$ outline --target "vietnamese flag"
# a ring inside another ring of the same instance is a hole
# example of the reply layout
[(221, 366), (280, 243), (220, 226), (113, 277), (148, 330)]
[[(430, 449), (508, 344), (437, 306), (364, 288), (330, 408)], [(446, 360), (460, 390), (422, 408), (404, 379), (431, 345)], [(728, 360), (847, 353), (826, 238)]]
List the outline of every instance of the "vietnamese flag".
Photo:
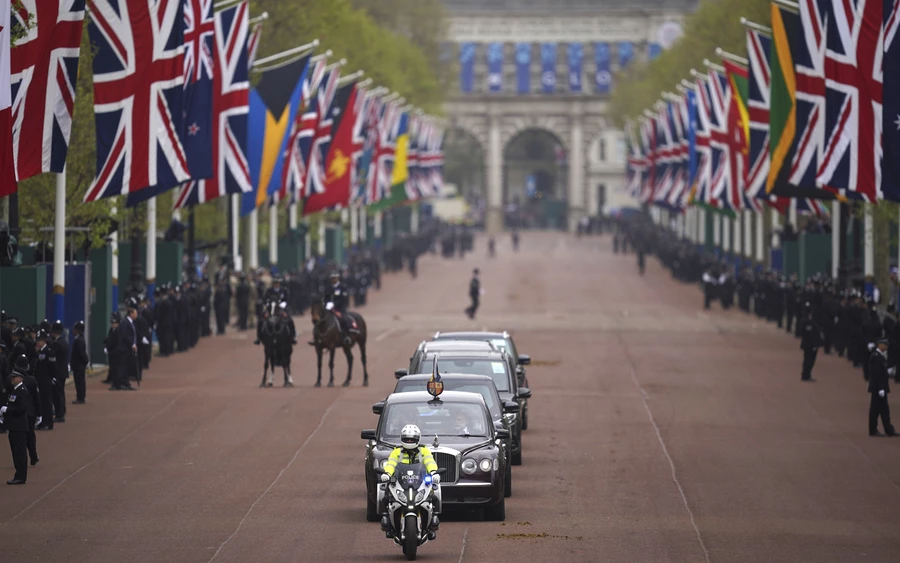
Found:
[(324, 210), (344, 208), (349, 205), (354, 166), (362, 151), (362, 138), (356, 133), (363, 117), (362, 107), (365, 97), (355, 82), (339, 87), (332, 104), (340, 110), (333, 114), (332, 139), (325, 164), (325, 189), (323, 193), (312, 194), (304, 201), (303, 214), (306, 215)]

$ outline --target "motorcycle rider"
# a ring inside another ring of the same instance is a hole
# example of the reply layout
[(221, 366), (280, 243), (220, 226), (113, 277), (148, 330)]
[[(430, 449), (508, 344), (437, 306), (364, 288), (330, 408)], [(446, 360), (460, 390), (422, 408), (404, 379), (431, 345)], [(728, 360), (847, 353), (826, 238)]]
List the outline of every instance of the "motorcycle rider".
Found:
[[(426, 470), (431, 473), (434, 486), (439, 486), (441, 476), (437, 473), (438, 467), (430, 450), (426, 445), (420, 445), (421, 432), (418, 426), (413, 424), (407, 424), (402, 429), (400, 434), (402, 447), (398, 447), (393, 450), (383, 467), (384, 472), (379, 479), (383, 482), (388, 482), (395, 471), (398, 463), (411, 464), (421, 463), (425, 465)], [(382, 510), (381, 528), (386, 532), (390, 531), (391, 525), (385, 506)], [(439, 520), (436, 514), (433, 518), (432, 532), (439, 528)]]

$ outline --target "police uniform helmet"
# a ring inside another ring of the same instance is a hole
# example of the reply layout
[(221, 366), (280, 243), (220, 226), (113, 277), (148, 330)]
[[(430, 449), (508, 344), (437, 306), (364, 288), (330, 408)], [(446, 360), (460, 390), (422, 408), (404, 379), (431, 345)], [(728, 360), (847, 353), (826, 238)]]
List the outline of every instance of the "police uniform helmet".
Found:
[(13, 325), (17, 325), (18, 323), (17, 317), (13, 316), (10, 316), (6, 318), (5, 323)]
[(64, 327), (62, 322), (60, 321), (62, 320), (57, 320), (52, 324), (51, 331), (53, 333), (60, 333), (60, 334), (64, 331)]
[(36, 333), (36, 341), (44, 340), (44, 341), (48, 340), (50, 336), (48, 332), (42, 329)]
[(73, 329), (76, 330), (81, 330), (83, 331), (85, 327), (84, 321), (78, 321), (73, 325)]
[(339, 272), (336, 270), (335, 270), (330, 274), (330, 278), (339, 278), (340, 276), (340, 272)]
[(887, 345), (890, 343), (889, 342), (888, 338), (882, 337), (878, 339), (877, 339), (875, 343), (878, 344), (883, 344)]
[(0, 310), (0, 323), (4, 323), (7, 322), (7, 314), (5, 310)]
[(40, 323), (39, 327), (41, 331), (49, 332), (51, 327), (51, 326), (50, 322), (46, 319), (45, 319)]
[(116, 311), (112, 313), (110, 321), (112, 323), (120, 323), (121, 321), (121, 314), (117, 311)]
[(136, 297), (129, 297), (126, 301), (125, 303), (126, 307), (136, 309), (139, 305), (138, 301)]
[(15, 336), (21, 337), (25, 336), (26, 332), (25, 328), (21, 326), (17, 327), (13, 330), (12, 335)]
[(14, 366), (13, 366), (15, 370), (23, 372), (27, 372), (29, 369), (29, 362), (26, 356), (22, 355), (16, 359)]

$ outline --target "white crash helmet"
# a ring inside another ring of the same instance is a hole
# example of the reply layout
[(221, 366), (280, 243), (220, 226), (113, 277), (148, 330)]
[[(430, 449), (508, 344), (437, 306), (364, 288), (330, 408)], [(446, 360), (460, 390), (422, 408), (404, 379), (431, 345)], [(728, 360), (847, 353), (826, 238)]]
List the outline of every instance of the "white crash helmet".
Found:
[(408, 424), (403, 427), (401, 431), (401, 441), (403, 449), (412, 450), (418, 448), (421, 436), (420, 428), (413, 424)]

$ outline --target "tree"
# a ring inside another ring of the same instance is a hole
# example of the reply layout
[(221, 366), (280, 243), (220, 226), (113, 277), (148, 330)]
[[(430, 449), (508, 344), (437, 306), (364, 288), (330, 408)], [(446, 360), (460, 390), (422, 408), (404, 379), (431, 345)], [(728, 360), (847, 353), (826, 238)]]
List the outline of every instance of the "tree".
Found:
[(703, 0), (696, 11), (684, 21), (684, 34), (671, 48), (649, 63), (632, 64), (630, 68), (617, 74), (614, 81), (616, 85), (612, 94), (610, 113), (621, 127), (627, 118), (634, 118), (653, 105), (665, 91), (674, 92), (681, 79), (691, 79), (690, 69), (705, 71), (703, 60), (708, 59), (715, 62), (721, 60), (715, 53), (717, 46), (735, 55), (746, 56), (746, 34), (740, 20), (742, 16), (753, 22), (763, 25), (770, 25), (770, 0)]

